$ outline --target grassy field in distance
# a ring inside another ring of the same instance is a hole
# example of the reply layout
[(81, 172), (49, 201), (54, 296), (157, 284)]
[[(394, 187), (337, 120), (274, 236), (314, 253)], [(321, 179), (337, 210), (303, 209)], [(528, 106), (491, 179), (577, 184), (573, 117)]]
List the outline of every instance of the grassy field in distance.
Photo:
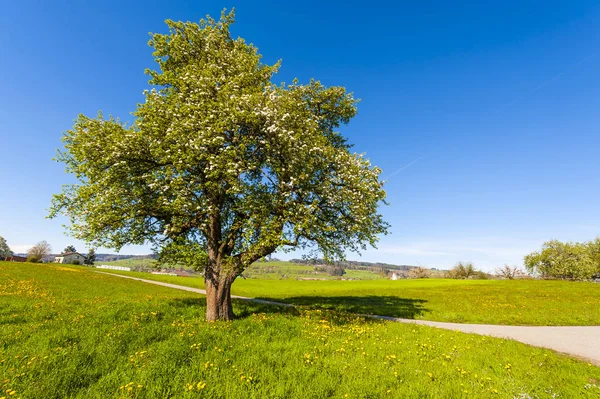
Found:
[[(359, 313), (450, 322), (519, 325), (600, 325), (600, 284), (585, 282), (528, 280), (474, 280), (428, 279), (345, 281), (336, 280), (314, 281), (251, 279), (238, 278), (232, 287), (233, 294), (250, 297), (255, 297), (323, 309), (331, 309)], [(145, 273), (132, 274), (125, 272), (116, 273), (200, 288), (204, 288), (202, 277), (177, 277), (152, 275)]]
[(314, 265), (308, 265), (298, 264), (286, 261), (272, 261), (268, 262), (256, 262), (249, 267), (243, 274), (246, 278), (253, 279), (313, 279), (324, 280), (347, 279), (364, 279), (366, 280), (383, 279), (383, 276), (368, 270), (358, 270), (346, 269), (344, 276), (333, 276), (323, 271), (316, 271)]
[(527, 398), (600, 398), (600, 368), (555, 353), (514, 342), (419, 326), (369, 320), (333, 311), (282, 308), (235, 301), (235, 311), (241, 317), (233, 322), (209, 323), (204, 322), (205, 300), (199, 295), (95, 273), (92, 269), (55, 265), (0, 262), (0, 395), (12, 398), (235, 398), (305, 398), (309, 397), (362, 398), (372, 397), (407, 398), (443, 397), (454, 398)]
[[(341, 279), (339, 277), (330, 275), (323, 271), (316, 271), (314, 266), (308, 265), (297, 264), (286, 261), (271, 261), (269, 262), (256, 262), (244, 272), (245, 278), (254, 279), (267, 279), (271, 280), (278, 279), (317, 279), (326, 280)], [(142, 267), (147, 268), (153, 268), (157, 262), (153, 259), (147, 258), (142, 259), (138, 258), (131, 258), (114, 261), (99, 261), (95, 263), (98, 265), (103, 265), (124, 266), (134, 268)], [(347, 269), (345, 274), (341, 278), (346, 279), (357, 279), (370, 280), (383, 279), (385, 278), (381, 275), (368, 270), (355, 270)]]

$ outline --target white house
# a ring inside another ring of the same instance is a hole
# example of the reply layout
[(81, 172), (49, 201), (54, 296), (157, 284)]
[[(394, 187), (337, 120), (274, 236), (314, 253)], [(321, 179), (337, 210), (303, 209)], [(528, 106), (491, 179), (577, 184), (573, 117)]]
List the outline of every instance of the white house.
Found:
[(64, 253), (59, 255), (55, 257), (55, 263), (59, 263), (70, 264), (74, 263), (76, 260), (79, 264), (83, 264), (86, 257), (76, 252), (70, 252), (68, 253)]

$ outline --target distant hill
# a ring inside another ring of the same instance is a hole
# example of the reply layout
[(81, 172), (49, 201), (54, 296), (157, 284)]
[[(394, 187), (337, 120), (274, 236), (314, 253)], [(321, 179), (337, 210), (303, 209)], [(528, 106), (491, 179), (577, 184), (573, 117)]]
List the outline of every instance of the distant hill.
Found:
[[(358, 261), (335, 261), (337, 262), (328, 263), (335, 266), (340, 266), (347, 269), (362, 270), (380, 269), (395, 270), (407, 271), (419, 267), (414, 265), (398, 265), (376, 262), (377, 263)], [(289, 261), (293, 263), (309, 265), (315, 266), (328, 264), (325, 260), (321, 259), (293, 259)]]

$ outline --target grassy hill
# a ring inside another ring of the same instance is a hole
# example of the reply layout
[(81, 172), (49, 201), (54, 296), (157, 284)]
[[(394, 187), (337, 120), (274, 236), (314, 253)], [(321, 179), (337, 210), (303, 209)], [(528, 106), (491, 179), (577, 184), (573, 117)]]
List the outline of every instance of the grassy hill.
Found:
[(241, 317), (233, 322), (211, 323), (204, 322), (205, 300), (199, 295), (100, 274), (83, 267), (0, 262), (0, 395), (9, 398), (306, 398), (491, 398), (536, 397), (592, 398), (600, 396), (600, 368), (548, 351), (509, 341), (419, 326), (375, 321), (332, 311), (282, 308), (235, 301), (235, 311)]

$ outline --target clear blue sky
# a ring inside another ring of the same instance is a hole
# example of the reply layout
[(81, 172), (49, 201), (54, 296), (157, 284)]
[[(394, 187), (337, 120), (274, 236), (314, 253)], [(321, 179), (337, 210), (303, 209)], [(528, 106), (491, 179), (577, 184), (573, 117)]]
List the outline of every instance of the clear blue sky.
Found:
[[(63, 130), (69, 129), (78, 112), (94, 116), (98, 110), (128, 119), (148, 82), (143, 70), (153, 64), (147, 32), (165, 32), (164, 19), (197, 21), (208, 13), (216, 17), (222, 8), (236, 6), (237, 21), (232, 32), (257, 45), (267, 62), (284, 61), (278, 80), (318, 78), (327, 85), (344, 85), (361, 99), (358, 116), (343, 131), (359, 152), (366, 152), (374, 164), (383, 167), (390, 204), (382, 210), (392, 227), (392, 234), (382, 238), (379, 249), (365, 252), (363, 260), (446, 268), (461, 260), (470, 260), (487, 271), (505, 263), (521, 264), (523, 256), (547, 239), (586, 240), (600, 235), (600, 51), (600, 8), (591, 1), (574, 1), (436, 2), (387, 2), (309, 1), (297, 2), (127, 1), (81, 2), (69, 1), (35, 2), (25, 1), (4, 2), (0, 16), (0, 183), (0, 233), (17, 253), (45, 238), (57, 252), (72, 242), (83, 251), (86, 246), (63, 235), (62, 220), (45, 220), (51, 195), (73, 180), (52, 160)], [(148, 253), (148, 248), (130, 247), (121, 253)]]

